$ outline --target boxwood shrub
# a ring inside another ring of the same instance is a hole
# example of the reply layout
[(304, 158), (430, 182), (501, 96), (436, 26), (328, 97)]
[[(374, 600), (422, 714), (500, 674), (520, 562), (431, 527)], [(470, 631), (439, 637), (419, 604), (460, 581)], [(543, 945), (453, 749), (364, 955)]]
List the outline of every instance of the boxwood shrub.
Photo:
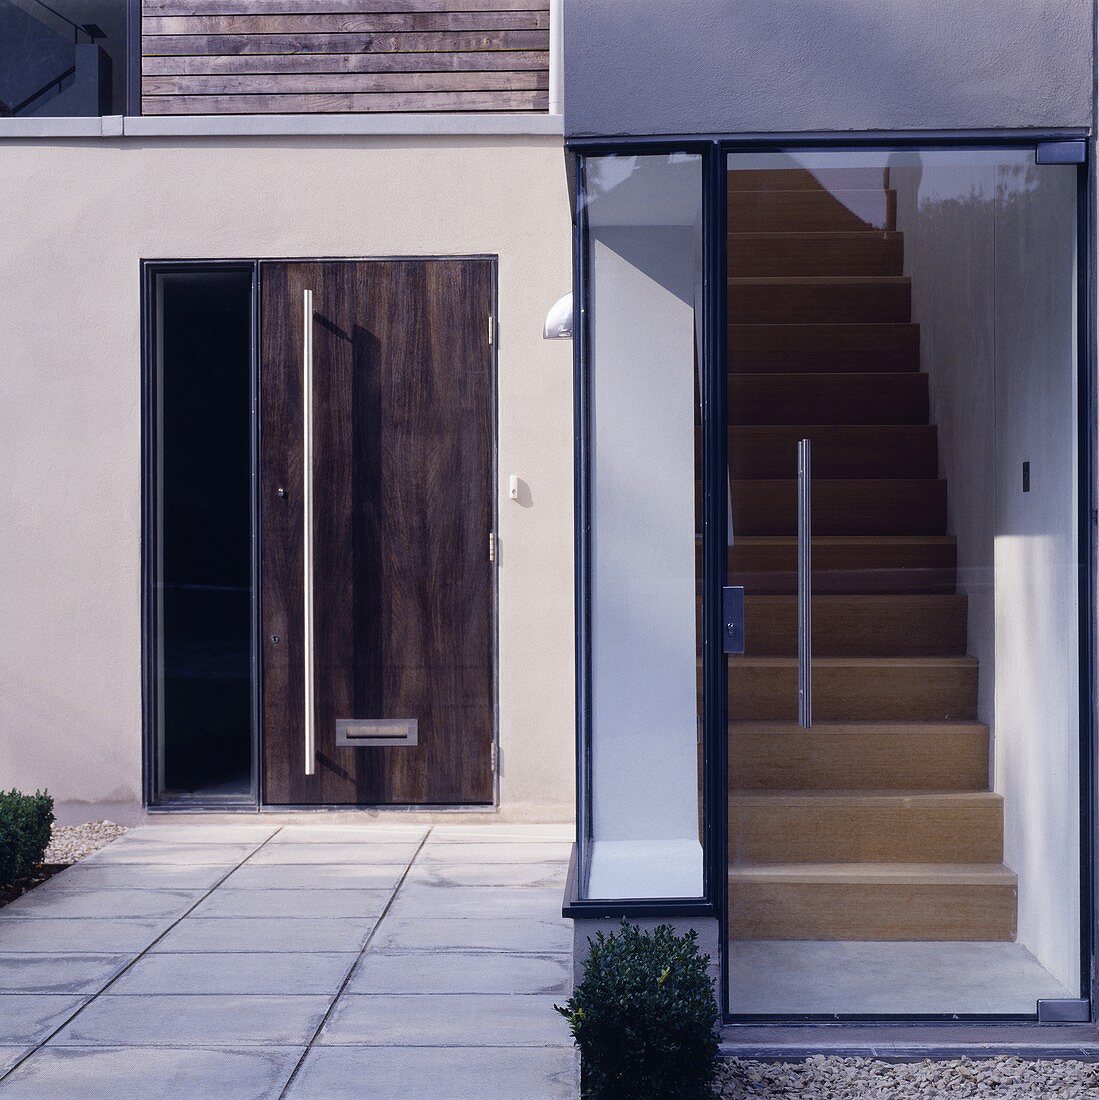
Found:
[(671, 925), (660, 925), (649, 933), (623, 920), (620, 930), (611, 934), (597, 933), (584, 967), (583, 979), (565, 1006), (554, 1006), (568, 1021), (581, 1055), (583, 1100), (699, 1100), (713, 1096), (718, 1054), (718, 1013), (712, 981), (707, 971), (708, 957), (699, 951), (696, 931), (679, 936)]
[(6, 793), (0, 792), (0, 888), (11, 886), (30, 875), (41, 863), (50, 839), (54, 819), (52, 798), (46, 792), (37, 792), (32, 796), (13, 790)]

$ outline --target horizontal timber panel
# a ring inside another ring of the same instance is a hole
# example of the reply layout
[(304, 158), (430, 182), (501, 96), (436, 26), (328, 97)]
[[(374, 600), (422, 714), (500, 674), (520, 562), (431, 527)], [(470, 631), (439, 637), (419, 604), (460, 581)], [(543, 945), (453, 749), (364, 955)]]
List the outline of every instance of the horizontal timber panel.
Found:
[(536, 71), (490, 71), (478, 72), (323, 74), (275, 74), (196, 76), (156, 76), (143, 78), (142, 91), (145, 96), (174, 95), (301, 94), (405, 92), (516, 90), (544, 90), (548, 88), (548, 73)]
[(499, 11), (544, 9), (547, 5), (525, 0), (144, 0), (142, 7), (144, 16), (262, 15), (316, 13), (425, 12), (446, 11)]
[(544, 70), (548, 82), (549, 54), (544, 51), (481, 51), (477, 52), (426, 52), (378, 54), (258, 55), (228, 56), (146, 56), (141, 63), (144, 76), (203, 75), (289, 75), (397, 72), (529, 71)]
[(143, 115), (224, 114), (293, 114), (297, 113), (499, 111), (547, 110), (549, 93), (541, 91), (487, 91), (483, 92), (410, 92), (315, 95), (170, 96), (142, 96)]
[(545, 111), (549, 105), (549, 6), (546, 0), (142, 0), (142, 113), (151, 115), (396, 112)]
[(386, 12), (351, 14), (327, 14), (200, 16), (144, 18), (142, 22), (143, 35), (193, 36), (238, 34), (245, 35), (295, 34), (306, 33), (337, 34), (406, 31), (446, 31), (548, 28), (548, 9), (499, 12), (495, 11), (465, 11)]
[(223, 35), (142, 36), (142, 55), (156, 56), (206, 54), (230, 55), (234, 54), (355, 53), (389, 53), (427, 51), (549, 50), (549, 34), (547, 30), (501, 30), (497, 31), (466, 31), (387, 32), (376, 34)]

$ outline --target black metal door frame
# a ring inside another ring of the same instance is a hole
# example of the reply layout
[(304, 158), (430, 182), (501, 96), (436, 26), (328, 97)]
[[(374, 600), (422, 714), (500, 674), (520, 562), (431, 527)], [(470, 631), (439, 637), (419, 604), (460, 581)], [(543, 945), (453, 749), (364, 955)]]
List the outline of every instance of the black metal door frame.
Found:
[[(1097, 702), (1095, 665), (1096, 531), (1099, 515), (1096, 497), (1096, 224), (1095, 141), (1086, 130), (923, 131), (813, 134), (809, 133), (576, 139), (566, 142), (567, 155), (575, 157), (578, 195), (574, 240), (574, 287), (579, 327), (574, 349), (575, 423), (575, 493), (578, 866), (571, 868), (571, 877), (583, 879), (585, 838), (590, 835), (590, 526), (589, 376), (586, 360), (589, 282), (584, 253), (584, 157), (699, 152), (704, 157), (704, 271), (703, 454), (704, 607), (703, 662), (705, 845), (705, 891), (703, 899), (629, 899), (589, 902), (573, 895), (564, 912), (575, 917), (621, 916), (718, 919), (722, 948), (720, 996), (725, 1016), (727, 1050), (754, 1056), (795, 1057), (829, 1048), (868, 1055), (886, 1045), (895, 1056), (1001, 1051), (1048, 1056), (1079, 1054), (1085, 1047), (1099, 1057), (1099, 1022), (1096, 1018), (1096, 851), (1099, 846), (1096, 765)], [(727, 461), (726, 402), (725, 175), (727, 153), (891, 148), (964, 149), (1022, 148), (1065, 141), (1085, 142), (1087, 160), (1077, 168), (1078, 518), (1080, 721), (1080, 815), (1081, 986), (1091, 1007), (1090, 1023), (1039, 1023), (1032, 1017), (905, 1016), (843, 1019), (798, 1017), (752, 1019), (730, 1016), (724, 948), (727, 936), (727, 890), (722, 886), (727, 858), (727, 688), (726, 659), (722, 653), (720, 591), (725, 582), (727, 521), (723, 484)]]

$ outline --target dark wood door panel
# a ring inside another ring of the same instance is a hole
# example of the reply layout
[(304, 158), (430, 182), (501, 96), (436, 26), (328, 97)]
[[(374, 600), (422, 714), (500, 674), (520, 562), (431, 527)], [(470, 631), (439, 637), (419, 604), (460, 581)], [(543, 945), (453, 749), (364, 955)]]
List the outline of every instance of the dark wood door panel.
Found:
[[(264, 726), (268, 803), (390, 804), (490, 802), (492, 798), (493, 678), (492, 568), (487, 551), (492, 522), (493, 374), (487, 324), (492, 305), (493, 268), (488, 260), (396, 261), (267, 265), (264, 278), (263, 529), (265, 647)], [(302, 508), (302, 291), (308, 286), (314, 293), (313, 495), (316, 775), (304, 775)], [(336, 721), (340, 719), (416, 718), (420, 730), (417, 747), (353, 748), (335, 745)]]

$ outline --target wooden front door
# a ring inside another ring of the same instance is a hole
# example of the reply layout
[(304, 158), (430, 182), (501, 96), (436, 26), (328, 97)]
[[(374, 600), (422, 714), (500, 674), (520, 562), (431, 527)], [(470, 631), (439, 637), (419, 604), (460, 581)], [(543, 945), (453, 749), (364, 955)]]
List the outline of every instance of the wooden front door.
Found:
[(493, 307), (494, 263), (486, 258), (274, 263), (261, 265), (261, 410), (262, 718), (265, 802), (269, 804), (484, 804), (493, 800), (493, 567), (489, 537), (493, 529), (494, 361), (490, 322)]

